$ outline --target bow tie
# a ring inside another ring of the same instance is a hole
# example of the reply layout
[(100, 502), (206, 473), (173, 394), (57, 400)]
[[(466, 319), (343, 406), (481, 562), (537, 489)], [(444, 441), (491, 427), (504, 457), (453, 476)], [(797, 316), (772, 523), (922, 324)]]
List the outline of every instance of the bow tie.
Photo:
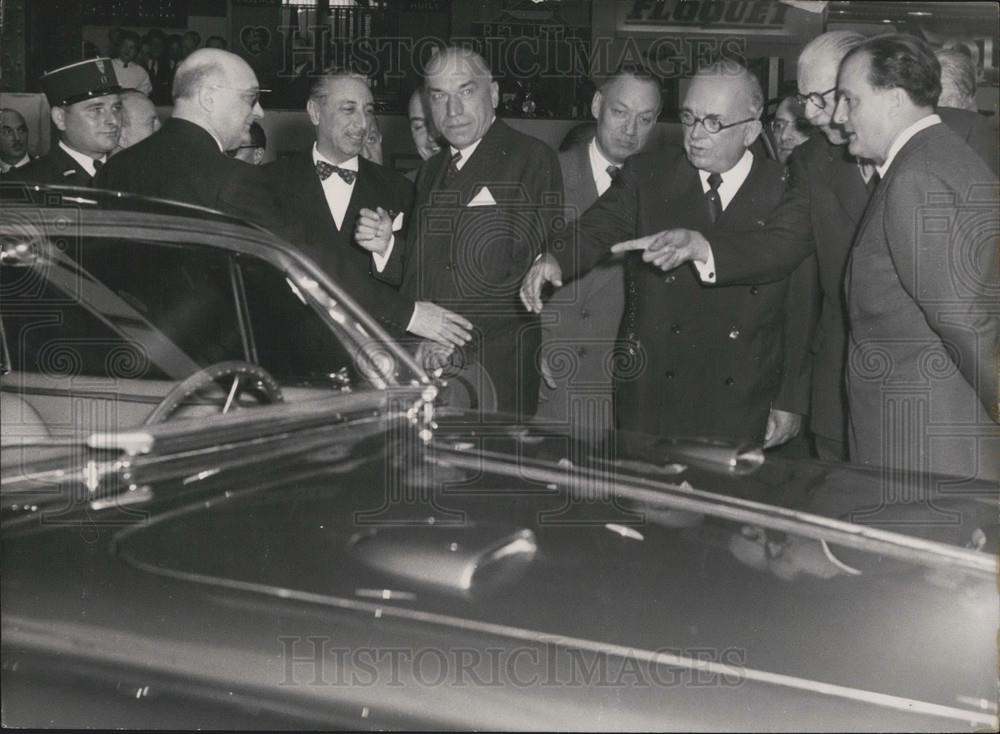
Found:
[(357, 172), (330, 164), (323, 161), (315, 161), (315, 169), (321, 180), (325, 180), (335, 172), (349, 185), (353, 184), (357, 176)]

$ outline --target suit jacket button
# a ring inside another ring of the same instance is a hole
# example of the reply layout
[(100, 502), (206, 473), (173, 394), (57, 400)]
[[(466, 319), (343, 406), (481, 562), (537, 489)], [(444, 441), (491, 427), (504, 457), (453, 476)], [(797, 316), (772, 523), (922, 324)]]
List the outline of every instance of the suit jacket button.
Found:
[(664, 377), (668, 379), (672, 379), (674, 376), (674, 371), (670, 370), (668, 370), (664, 372)]
[(733, 328), (729, 333), (729, 335), (728, 335), (731, 340), (735, 340), (739, 338), (740, 334), (740, 333), (739, 329)]
[(735, 384), (735, 380), (731, 377), (727, 377), (724, 382), (726, 386), (732, 386)]
[(676, 334), (680, 334), (681, 332), (681, 328), (679, 324), (672, 324), (671, 329), (672, 333)]
[(760, 289), (756, 286), (751, 286), (750, 291), (751, 295), (758, 295)]
[(451, 271), (450, 270), (452, 269), (453, 265), (453, 264), (449, 262), (450, 263), (445, 264), (445, 270)]
[(676, 280), (676, 275), (672, 274), (666, 276), (664, 280), (667, 283), (674, 283)]

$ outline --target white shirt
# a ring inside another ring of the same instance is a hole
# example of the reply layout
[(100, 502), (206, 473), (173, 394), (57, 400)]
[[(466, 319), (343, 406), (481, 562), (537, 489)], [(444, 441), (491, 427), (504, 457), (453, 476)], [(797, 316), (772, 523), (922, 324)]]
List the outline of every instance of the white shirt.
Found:
[[(726, 209), (745, 181), (751, 171), (754, 157), (748, 148), (737, 163), (728, 171), (721, 173), (722, 181), (718, 189), (719, 196), (723, 211)], [(702, 281), (708, 283), (714, 283), (716, 279), (714, 255), (709, 246), (709, 256), (706, 262), (694, 261), (694, 265), (697, 270)], [(710, 189), (708, 181), (710, 173), (699, 169), (698, 173), (705, 195)]]
[(124, 88), (129, 88), (136, 89), (148, 95), (152, 92), (152, 86), (148, 74), (144, 68), (135, 62), (130, 62), (127, 66), (119, 59), (115, 58), (112, 62), (119, 85)]
[[(89, 156), (70, 147), (60, 140), (58, 145), (82, 167), (93, 178), (96, 174), (96, 169), (94, 165), (94, 159)], [(106, 155), (97, 159), (103, 163), (107, 161)]]
[[(345, 218), (357, 180), (349, 184), (336, 172), (320, 182), (331, 214), (338, 229), (342, 231)], [(357, 172), (359, 165), (357, 155), (339, 164), (335, 164), (320, 153), (315, 142), (312, 156), (314, 164), (320, 161), (345, 169)], [(378, 273), (383, 271), (391, 255), (394, 244), (394, 234), (390, 239), (389, 245), (384, 255), (371, 253)]]
[(19, 168), (31, 162), (30, 156), (26, 153), (23, 158), (13, 164), (8, 164), (0, 160), (0, 172), (5, 173), (16, 168)]
[(875, 167), (881, 179), (884, 178), (886, 172), (902, 147), (915, 135), (922, 130), (942, 122), (940, 116), (936, 114), (930, 114), (919, 120), (900, 132), (890, 147), (884, 163)]
[(609, 161), (600, 151), (595, 138), (591, 142), (588, 148), (590, 165), (598, 196), (603, 195), (610, 187), (613, 180), (607, 170), (610, 165), (620, 169), (621, 165)]

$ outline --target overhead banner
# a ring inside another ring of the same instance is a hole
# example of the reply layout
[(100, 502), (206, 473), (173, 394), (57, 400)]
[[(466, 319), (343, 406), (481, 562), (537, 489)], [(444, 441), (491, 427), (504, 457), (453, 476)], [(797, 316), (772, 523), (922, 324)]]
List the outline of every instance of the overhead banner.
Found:
[(616, 0), (616, 26), (619, 33), (681, 31), (693, 31), (715, 33), (745, 33), (783, 35), (789, 34), (786, 23), (789, 6), (778, 0)]

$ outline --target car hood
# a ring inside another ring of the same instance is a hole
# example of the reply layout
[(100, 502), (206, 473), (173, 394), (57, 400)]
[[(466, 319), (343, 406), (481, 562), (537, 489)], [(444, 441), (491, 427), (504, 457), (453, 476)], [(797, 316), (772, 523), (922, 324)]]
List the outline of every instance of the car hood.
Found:
[[(123, 633), (181, 640), (197, 624), (243, 629), (251, 615), (294, 630), (300, 615), (329, 611), (370, 620), (374, 617), (415, 644), (429, 635), (449, 649), (498, 644), (553, 650), (556, 675), (585, 676), (564, 684), (586, 691), (640, 663), (665, 671), (704, 672), (706, 689), (726, 688), (729, 723), (758, 686), (806, 693), (820, 702), (812, 721), (836, 725), (835, 702), (870, 706), (867, 722), (901, 722), (881, 715), (929, 715), (932, 721), (994, 720), (989, 712), (969, 713), (969, 702), (989, 699), (995, 682), (997, 603), (992, 578), (972, 561), (990, 554), (963, 548), (981, 536), (995, 548), (996, 518), (982, 495), (925, 497), (923, 502), (892, 503), (879, 473), (818, 463), (768, 460), (749, 476), (687, 463), (676, 442), (636, 437), (626, 447), (579, 439), (538, 426), (492, 426), (481, 415), (438, 410), (432, 438), (417, 434), (410, 420), (372, 419), (317, 427), (296, 436), (293, 451), (283, 453), (263, 442), (212, 455), (213, 467), (202, 458), (139, 458), (129, 467), (131, 481), (150, 490), (152, 502), (125, 509), (139, 514), (115, 529), (105, 516), (84, 543), (73, 527), (30, 533), (6, 543), (4, 606), (17, 618), (103, 621)], [(372, 644), (371, 631), (346, 633), (345, 645)], [(892, 549), (918, 540), (911, 561)], [(168, 612), (179, 598), (187, 599), (182, 617)], [(881, 525), (894, 528), (886, 536), (868, 535)], [(93, 578), (102, 578), (100, 598), (93, 597)], [(847, 519), (853, 532), (824, 521)], [(676, 686), (698, 686), (682, 675)], [(847, 542), (851, 532), (867, 542)]]

